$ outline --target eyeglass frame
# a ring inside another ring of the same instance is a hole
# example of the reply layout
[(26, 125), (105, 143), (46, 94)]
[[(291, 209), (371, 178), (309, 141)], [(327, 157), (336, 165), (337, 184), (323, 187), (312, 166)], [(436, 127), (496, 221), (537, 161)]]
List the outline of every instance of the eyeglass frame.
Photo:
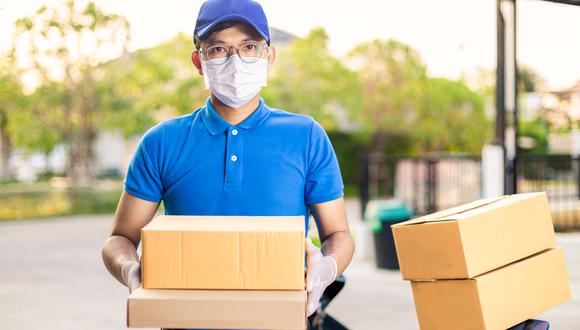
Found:
[[(224, 63), (228, 61), (232, 54), (231, 47), (236, 48), (236, 53), (241, 60), (247, 63), (253, 63), (257, 62), (260, 58), (264, 58), (262, 53), (265, 48), (266, 52), (265, 57), (269, 55), (270, 46), (266, 43), (254, 43), (250, 41), (246, 42), (238, 45), (215, 44), (208, 47), (200, 47), (195, 51), (200, 55), (200, 59), (201, 58), (205, 57), (205, 60), (209, 60), (209, 57), (207, 53), (208, 49), (219, 46), (220, 47), (224, 47), (227, 51), (227, 55), (224, 59)], [(239, 51), (241, 46), (247, 45), (248, 44), (253, 44), (258, 47), (260, 47), (259, 52), (261, 56), (260, 57), (256, 57), (256, 61), (248, 62), (240, 55)]]

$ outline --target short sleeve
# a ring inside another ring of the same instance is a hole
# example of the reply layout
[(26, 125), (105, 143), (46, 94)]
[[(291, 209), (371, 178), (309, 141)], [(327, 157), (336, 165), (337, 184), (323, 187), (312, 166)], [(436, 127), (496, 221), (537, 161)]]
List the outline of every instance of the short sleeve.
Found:
[(152, 202), (158, 202), (162, 200), (163, 196), (163, 186), (160, 173), (160, 166), (162, 139), (162, 127), (155, 126), (144, 134), (140, 140), (129, 165), (124, 182), (125, 190), (133, 196)]
[(317, 204), (333, 200), (342, 197), (344, 187), (337, 158), (329, 138), (327, 134), (319, 123), (313, 120), (310, 136), (308, 151), (308, 166), (306, 178), (305, 197), (306, 204)]

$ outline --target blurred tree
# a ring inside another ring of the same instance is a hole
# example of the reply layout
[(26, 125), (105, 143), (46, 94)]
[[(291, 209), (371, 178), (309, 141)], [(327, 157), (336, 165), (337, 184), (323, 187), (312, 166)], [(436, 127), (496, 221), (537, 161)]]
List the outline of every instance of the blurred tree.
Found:
[[(462, 74), (461, 78), (468, 86), (476, 91), (481, 95), (485, 97), (494, 97), (495, 95), (496, 74), (494, 69), (477, 68), (472, 74)], [(532, 67), (525, 65), (518, 66), (518, 91), (521, 93), (532, 92), (536, 91), (538, 84), (544, 83), (544, 79)]]
[[(526, 65), (520, 65), (518, 69), (518, 93), (519, 91), (518, 108), (520, 114), (528, 114), (537, 117), (534, 119), (526, 121), (525, 116), (520, 116), (518, 133), (521, 137), (534, 139), (535, 147), (527, 148), (517, 147), (524, 153), (540, 153), (547, 152), (548, 146), (549, 122), (545, 119), (546, 113), (550, 113), (548, 109), (525, 109), (529, 105), (524, 102), (525, 93), (537, 93), (538, 87), (545, 83), (545, 79), (539, 75), (535, 69)], [(477, 92), (483, 98), (488, 102), (494, 102), (495, 98), (495, 71), (492, 69), (485, 69), (479, 68), (471, 75), (463, 75), (462, 80)], [(567, 116), (563, 116), (565, 121), (570, 122), (570, 120)], [(495, 116), (495, 107), (492, 115)]]
[(364, 115), (359, 116), (365, 130), (372, 136), (371, 149), (396, 153), (406, 153), (423, 154), (429, 152), (463, 152), (478, 153), (490, 132), (489, 123), (485, 116), (482, 97), (468, 87), (465, 83), (442, 78), (432, 78), (428, 76), (426, 67), (418, 52), (408, 45), (392, 39), (387, 41), (377, 40), (356, 46), (348, 55), (349, 62), (359, 73), (362, 84), (362, 93), (361, 104)]
[(13, 175), (11, 168), (10, 161), (14, 144), (13, 130), (10, 128), (10, 124), (15, 120), (15, 116), (25, 109), (27, 105), (27, 99), (23, 93), (21, 84), (18, 78), (10, 68), (9, 62), (11, 62), (7, 57), (3, 57), (0, 61), (0, 178), (2, 181), (11, 179)]
[(348, 61), (359, 74), (362, 85), (362, 94), (360, 100), (361, 114), (358, 118), (364, 130), (372, 136), (371, 148), (375, 150), (385, 150), (389, 136), (401, 136), (408, 135), (416, 121), (416, 110), (419, 106), (420, 95), (425, 87), (427, 76), (426, 68), (418, 53), (409, 46), (392, 39), (387, 41), (376, 40), (356, 46), (347, 56)]
[[(549, 144), (548, 142), (549, 130), (547, 121), (541, 118), (538, 118), (532, 121), (521, 121), (519, 127), (519, 131), (518, 152), (521, 152), (523, 154), (537, 154), (544, 155), (549, 153)], [(523, 147), (522, 138), (532, 139), (533, 143), (526, 148)]]
[[(68, 145), (68, 159), (67, 172), (73, 186), (88, 183), (92, 175), (90, 168), (92, 154), (91, 147), (98, 127), (103, 119), (104, 110), (101, 104), (101, 96), (106, 90), (94, 88), (98, 79), (95, 68), (97, 64), (108, 58), (118, 57), (125, 52), (129, 36), (129, 23), (121, 16), (103, 12), (91, 1), (83, 8), (76, 8), (74, 1), (69, 0), (66, 4), (50, 8), (43, 5), (33, 16), (22, 18), (16, 21), (13, 48), (12, 53), (19, 62), (23, 78), (47, 89), (38, 93), (34, 99), (36, 104), (45, 103), (36, 107), (38, 116), (46, 122), (56, 123), (51, 129), (59, 130), (58, 134)], [(54, 91), (61, 102), (56, 102), (56, 107), (48, 107), (55, 96)], [(49, 97), (49, 101), (44, 100), (43, 96)]]
[(460, 78), (469, 88), (473, 90), (481, 96), (485, 98), (495, 98), (495, 91), (496, 75), (495, 70), (479, 67), (469, 74), (463, 73)]
[(204, 88), (202, 79), (191, 62), (190, 56), (193, 45), (192, 39), (184, 34), (180, 34), (175, 37), (153, 48), (139, 50), (103, 64), (98, 67), (98, 71), (103, 77), (97, 84), (97, 88), (107, 91), (103, 103), (109, 114), (105, 120), (104, 127), (115, 129), (119, 129), (126, 138), (141, 134), (159, 121), (175, 116), (192, 112), (196, 106), (201, 106), (209, 94)]
[(262, 90), (262, 95), (269, 104), (293, 112), (313, 116), (328, 130), (337, 129), (340, 124), (340, 120), (353, 120), (357, 115), (360, 96), (360, 84), (356, 73), (348, 68), (342, 61), (330, 54), (328, 47), (328, 36), (322, 28), (317, 28), (312, 30), (306, 38), (294, 40), (288, 47), (277, 55), (277, 60), (269, 74), (268, 87)]
[(26, 96), (26, 102), (27, 106), (14, 113), (10, 122), (9, 128), (12, 133), (14, 145), (32, 151), (41, 151), (45, 157), (45, 172), (52, 171), (49, 167), (49, 157), (55, 146), (59, 143), (64, 142), (62, 117), (60, 114), (62, 110), (64, 94), (63, 85), (55, 82), (51, 82), (41, 86), (35, 90), (33, 94)]
[(531, 92), (535, 92), (538, 84), (543, 82), (543, 78), (532, 68), (524, 65), (518, 68), (519, 73), (518, 78), (518, 91), (521, 93)]
[(474, 154), (480, 153), (483, 143), (489, 138), (491, 133), (489, 120), (485, 116), (482, 97), (470, 89), (461, 81), (456, 81), (443, 78), (427, 78), (424, 85), (424, 91), (420, 96), (414, 124), (411, 133), (416, 144), (415, 151), (419, 153), (434, 152), (466, 152)]
[(205, 89), (203, 78), (199, 73), (191, 61), (191, 53), (195, 48), (191, 36), (184, 34), (179, 34), (178, 36), (160, 46), (158, 51), (162, 57), (169, 59), (173, 69), (172, 85), (166, 87), (165, 93), (167, 96), (167, 106), (177, 115), (187, 114), (204, 105), (206, 100), (210, 96), (209, 91)]

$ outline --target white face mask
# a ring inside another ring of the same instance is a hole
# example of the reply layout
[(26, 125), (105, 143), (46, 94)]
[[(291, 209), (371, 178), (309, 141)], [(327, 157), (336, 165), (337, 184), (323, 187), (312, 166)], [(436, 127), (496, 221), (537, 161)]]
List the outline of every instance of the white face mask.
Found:
[(216, 60), (201, 61), (201, 63), (205, 84), (205, 88), (210, 90), (218, 99), (226, 105), (233, 108), (238, 108), (249, 102), (252, 98), (258, 94), (262, 87), (265, 87), (267, 83), (267, 76), (268, 60), (264, 58), (252, 63), (247, 63), (241, 60), (237, 54), (233, 54), (225, 63), (215, 63)]

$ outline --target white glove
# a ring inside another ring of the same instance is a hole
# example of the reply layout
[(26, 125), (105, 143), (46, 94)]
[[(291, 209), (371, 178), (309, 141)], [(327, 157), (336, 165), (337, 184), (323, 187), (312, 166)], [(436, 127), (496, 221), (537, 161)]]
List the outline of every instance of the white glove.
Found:
[(123, 281), (128, 288), (130, 293), (141, 285), (141, 270), (140, 263), (136, 261), (128, 261), (123, 264), (122, 269), (122, 277)]
[(332, 283), (336, 279), (337, 273), (337, 264), (334, 258), (330, 256), (323, 256), (320, 249), (315, 246), (308, 237), (306, 240), (307, 264), (307, 270), (306, 289), (308, 293), (307, 296), (307, 316), (312, 315), (318, 307), (320, 299), (326, 287)]

